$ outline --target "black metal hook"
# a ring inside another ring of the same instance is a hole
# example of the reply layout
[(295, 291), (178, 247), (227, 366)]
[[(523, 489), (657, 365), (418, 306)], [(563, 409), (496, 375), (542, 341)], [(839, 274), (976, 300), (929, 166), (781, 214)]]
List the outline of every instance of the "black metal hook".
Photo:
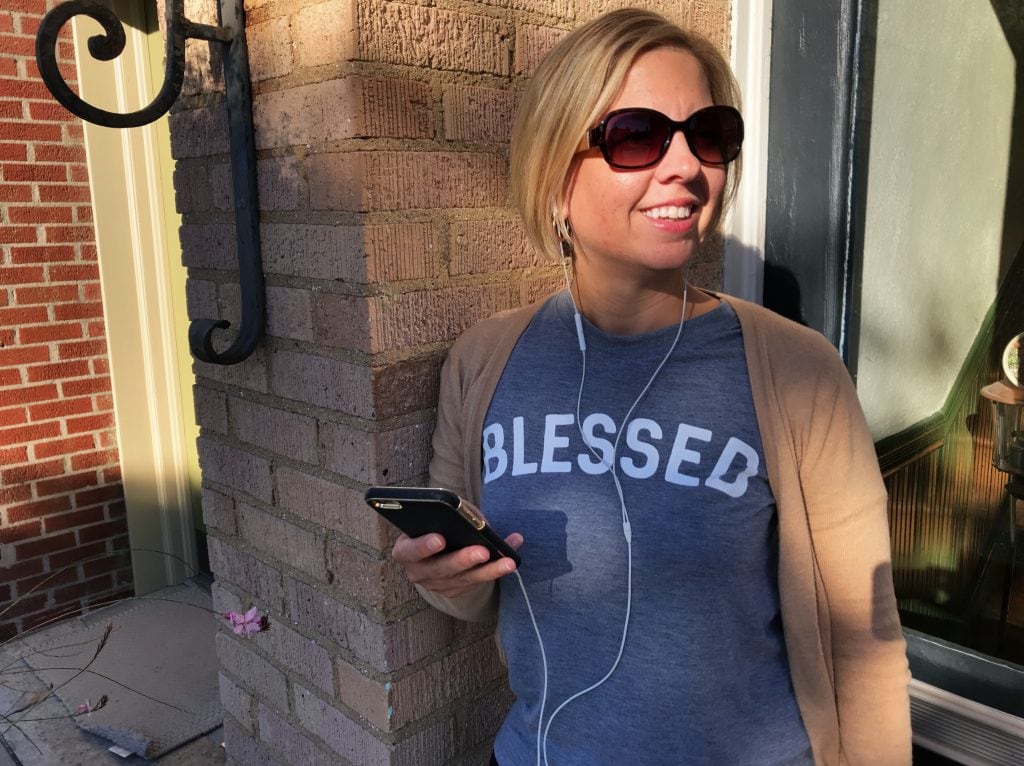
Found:
[(196, 358), (207, 363), (234, 364), (247, 358), (264, 335), (265, 291), (260, 251), (259, 216), (251, 88), (246, 42), (240, 7), (237, 30), (194, 23), (184, 17), (183, 0), (166, 0), (166, 57), (164, 83), (154, 100), (142, 109), (127, 114), (111, 112), (88, 104), (68, 87), (56, 62), (57, 37), (64, 24), (76, 15), (87, 15), (103, 26), (104, 34), (91, 37), (88, 42), (89, 53), (98, 60), (109, 61), (122, 54), (126, 41), (124, 26), (113, 12), (95, 0), (71, 0), (55, 7), (42, 19), (36, 40), (36, 57), (42, 79), (57, 101), (78, 117), (98, 125), (117, 128), (137, 127), (154, 121), (165, 114), (179, 97), (184, 79), (185, 40), (192, 37), (224, 45), (223, 65), (229, 124), (230, 148), (241, 295), (241, 322), (236, 340), (226, 350), (219, 352), (213, 347), (214, 330), (231, 327), (227, 320), (193, 319), (189, 328), (190, 349)]

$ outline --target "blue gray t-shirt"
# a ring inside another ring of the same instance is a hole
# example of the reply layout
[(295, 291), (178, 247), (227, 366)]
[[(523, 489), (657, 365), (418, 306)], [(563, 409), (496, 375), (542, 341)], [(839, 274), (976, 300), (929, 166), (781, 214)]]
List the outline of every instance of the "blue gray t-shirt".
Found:
[[(632, 529), (632, 613), (622, 660), (610, 680), (560, 711), (550, 728), (546, 747), (551, 766), (598, 766), (602, 764), (810, 764), (812, 758), (790, 680), (779, 611), (776, 512), (766, 473), (737, 317), (725, 303), (686, 324), (676, 350), (626, 424), (615, 458)], [(622, 634), (627, 592), (627, 552), (617, 494), (608, 467), (584, 445), (575, 418), (581, 366), (571, 302), (563, 291), (542, 307), (512, 353), (490, 405), (484, 424), (482, 508), (499, 533), (521, 532), (525, 537), (520, 571), (543, 637), (550, 674), (545, 719), (568, 697), (600, 680), (614, 664)], [(581, 426), (599, 456), (607, 461), (624, 416), (671, 345), (676, 327), (632, 337), (611, 336), (586, 322), (586, 381), (580, 407)], [(500, 581), (499, 635), (507, 655), (515, 702), (494, 744), (502, 766), (534, 764), (543, 678), (540, 649), (517, 581), (509, 576)]]

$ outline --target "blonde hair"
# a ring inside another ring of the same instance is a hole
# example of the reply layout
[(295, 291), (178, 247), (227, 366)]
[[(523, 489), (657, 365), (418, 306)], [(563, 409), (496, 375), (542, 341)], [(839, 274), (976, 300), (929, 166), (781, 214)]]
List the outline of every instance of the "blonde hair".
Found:
[[(567, 181), (575, 155), (588, 129), (598, 122), (622, 86), (630, 68), (642, 54), (665, 46), (687, 51), (695, 57), (704, 73), (713, 104), (740, 107), (739, 88), (728, 64), (714, 44), (699, 34), (687, 31), (654, 12), (638, 9), (623, 9), (599, 16), (562, 39), (544, 58), (525, 89), (513, 130), (510, 161), (510, 185), (513, 204), (519, 211), (529, 240), (542, 253), (559, 258), (563, 242), (569, 240), (568, 225), (559, 215), (564, 206)], [(722, 210), (734, 194), (741, 170), (739, 157), (728, 166), (728, 177)]]

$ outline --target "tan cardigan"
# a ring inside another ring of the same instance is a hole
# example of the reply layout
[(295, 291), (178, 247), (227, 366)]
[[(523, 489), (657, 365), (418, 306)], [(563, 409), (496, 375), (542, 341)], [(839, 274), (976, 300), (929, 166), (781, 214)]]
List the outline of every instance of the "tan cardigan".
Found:
[[(755, 407), (769, 480), (777, 503), (779, 522), (779, 585), (782, 620), (793, 685), (817, 765), (876, 766), (910, 764), (909, 670), (893, 592), (885, 492), (871, 439), (851, 381), (835, 349), (822, 336), (754, 304), (721, 295), (739, 316)], [(541, 304), (492, 316), (466, 332), (453, 347), (443, 368), (429, 482), (452, 490), (475, 503), (479, 501), (481, 476), (481, 434), (488, 405), (514, 345)], [(495, 613), (497, 589), (490, 583), (453, 600), (419, 589), (432, 605), (461, 619), (484, 620)]]

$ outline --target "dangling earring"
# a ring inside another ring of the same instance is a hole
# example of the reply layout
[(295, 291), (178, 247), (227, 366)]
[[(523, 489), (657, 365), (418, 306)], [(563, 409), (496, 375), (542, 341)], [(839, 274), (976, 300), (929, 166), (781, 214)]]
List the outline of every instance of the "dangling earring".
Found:
[(563, 258), (570, 258), (573, 252), (572, 235), (571, 225), (567, 219), (561, 219), (553, 214), (552, 225), (555, 232), (559, 240), (560, 253)]
[(559, 241), (559, 246), (561, 258), (560, 260), (567, 289), (572, 296), (571, 280), (568, 269), (568, 264), (572, 263), (575, 270), (575, 265), (572, 261), (573, 249), (571, 229), (569, 223), (566, 219), (560, 219), (555, 212), (553, 212), (552, 225)]

